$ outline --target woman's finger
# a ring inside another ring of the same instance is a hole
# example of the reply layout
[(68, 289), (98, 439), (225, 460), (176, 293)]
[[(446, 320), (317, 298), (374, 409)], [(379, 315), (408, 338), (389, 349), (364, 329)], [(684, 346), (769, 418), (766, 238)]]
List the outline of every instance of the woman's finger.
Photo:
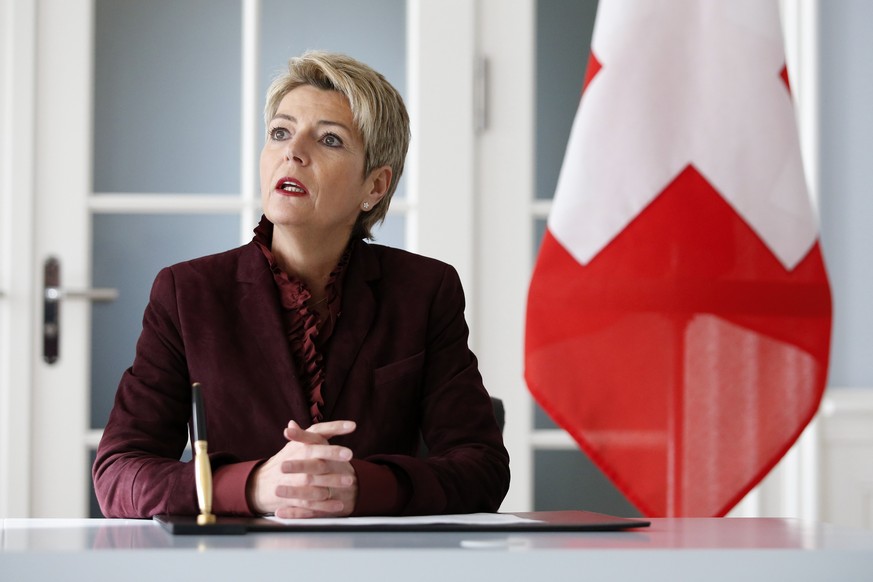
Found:
[(337, 445), (321, 444), (299, 446), (293, 455), (289, 455), (283, 460), (310, 459), (318, 459), (326, 461), (332, 461), (345, 462), (350, 461), (353, 457), (353, 452), (349, 448)]
[(352, 472), (348, 471), (343, 461), (339, 463), (320, 459), (287, 459), (282, 462), (280, 469), (282, 473), (292, 475), (305, 475), (311, 477), (301, 482), (319, 484), (328, 484), (334, 486), (344, 486), (351, 485), (354, 480)]
[(352, 421), (331, 421), (315, 424), (306, 429), (302, 429), (296, 422), (292, 420), (288, 424), (284, 432), (285, 437), (289, 440), (314, 444), (324, 444), (327, 440), (335, 436), (349, 434), (355, 430), (356, 424)]

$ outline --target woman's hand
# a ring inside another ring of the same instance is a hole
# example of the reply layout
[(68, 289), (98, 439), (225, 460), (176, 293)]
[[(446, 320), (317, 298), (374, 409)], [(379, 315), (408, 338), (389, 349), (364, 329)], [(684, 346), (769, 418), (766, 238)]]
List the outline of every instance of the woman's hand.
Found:
[(280, 518), (297, 518), (343, 516), (350, 515), (355, 506), (357, 494), (357, 478), (350, 461), (353, 455), (351, 450), (345, 447), (329, 444), (329, 438), (353, 432), (357, 426), (351, 421), (332, 421), (315, 424), (305, 431), (295, 421), (290, 421), (284, 431), (284, 436), (289, 442), (276, 454), (254, 471), (248, 485), (248, 496), (251, 507), (258, 514), (273, 513)]

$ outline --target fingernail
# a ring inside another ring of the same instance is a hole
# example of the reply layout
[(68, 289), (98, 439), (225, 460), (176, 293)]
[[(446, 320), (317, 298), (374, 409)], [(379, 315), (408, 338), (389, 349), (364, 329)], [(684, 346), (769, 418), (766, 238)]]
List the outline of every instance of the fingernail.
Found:
[(352, 456), (352, 451), (348, 449), (343, 449), (340, 453), (341, 460), (351, 460), (353, 455)]

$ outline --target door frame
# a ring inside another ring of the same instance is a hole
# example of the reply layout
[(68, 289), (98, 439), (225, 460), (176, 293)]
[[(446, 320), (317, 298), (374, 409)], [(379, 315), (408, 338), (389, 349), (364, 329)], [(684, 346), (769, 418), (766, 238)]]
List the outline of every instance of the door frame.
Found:
[(84, 300), (64, 300), (60, 306), (60, 359), (50, 366), (42, 360), (42, 262), (50, 256), (58, 257), (62, 267), (62, 287), (84, 289), (90, 287), (90, 217), (87, 207), (92, 181), (93, 81), (93, 0), (39, 0), (37, 4), (35, 77), (36, 83), (34, 125), (32, 256), (32, 297), (36, 301), (30, 326), (32, 374), (30, 398), (31, 448), (29, 474), (30, 514), (36, 517), (81, 517), (87, 515), (89, 480), (82, 468), (88, 466), (88, 449), (84, 440), (89, 425), (90, 303)]
[(35, 112), (36, 5), (26, 0), (0, 0), (0, 132), (0, 237), (0, 517), (25, 517), (29, 515), (30, 493), (31, 424), (29, 387), (32, 383), (30, 329), (36, 302), (33, 296), (33, 250), (30, 244), (34, 212), (33, 203), (34, 126)]

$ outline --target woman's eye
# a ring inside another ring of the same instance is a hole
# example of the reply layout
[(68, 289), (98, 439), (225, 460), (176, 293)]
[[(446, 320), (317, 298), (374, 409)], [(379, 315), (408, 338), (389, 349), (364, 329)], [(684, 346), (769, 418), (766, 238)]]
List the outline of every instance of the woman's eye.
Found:
[(290, 134), (285, 128), (277, 127), (270, 130), (270, 138), (277, 141), (281, 141), (287, 139)]
[(322, 139), (324, 144), (330, 147), (338, 147), (343, 145), (342, 140), (335, 134), (330, 133), (325, 135)]

